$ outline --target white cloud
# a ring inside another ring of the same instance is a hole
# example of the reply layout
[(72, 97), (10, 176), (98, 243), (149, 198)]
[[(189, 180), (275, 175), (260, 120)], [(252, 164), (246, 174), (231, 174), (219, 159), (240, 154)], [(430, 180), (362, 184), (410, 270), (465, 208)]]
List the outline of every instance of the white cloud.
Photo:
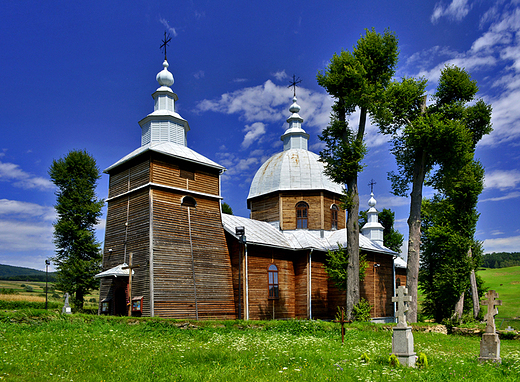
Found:
[(201, 70), (200, 70), (195, 73), (194, 72), (194, 76), (197, 80), (198, 79), (204, 78), (205, 74), (205, 72)]
[(520, 247), (520, 236), (514, 236), (510, 237), (493, 239), (488, 239), (484, 240), (483, 245), (485, 253), (498, 252), (517, 252)]
[(13, 182), (14, 186), (26, 189), (30, 189), (49, 190), (54, 188), (53, 183), (48, 179), (40, 177), (35, 176), (22, 170), (17, 164), (0, 162), (0, 181), (6, 181)]
[(38, 205), (38, 204), (20, 201), (4, 199), (0, 199), (0, 216), (2, 215), (24, 217), (38, 217), (45, 221), (54, 221), (56, 218), (56, 213), (54, 207), (50, 207)]
[(272, 73), (272, 76), (276, 78), (278, 81), (282, 81), (282, 80), (287, 78), (288, 76), (285, 71), (284, 69), (283, 71), (279, 71), (274, 73)]
[(159, 20), (167, 30), (169, 32), (175, 37), (177, 36), (177, 32), (175, 28), (169, 25), (169, 23), (166, 19), (162, 18), (159, 19)]
[(41, 221), (28, 221), (6, 220), (0, 220), (0, 246), (2, 252), (42, 251), (54, 250), (54, 246), (52, 242), (53, 226), (47, 222)]
[(250, 125), (246, 125), (244, 131), (246, 131), (247, 132), (245, 136), (241, 145), (242, 148), (248, 148), (254, 141), (258, 141), (258, 140), (261, 136), (265, 134), (266, 130), (265, 128), (265, 124), (261, 122), (256, 122)]
[(435, 24), (441, 17), (445, 16), (452, 20), (460, 21), (468, 14), (471, 7), (466, 0), (453, 0), (447, 7), (441, 2), (436, 3), (433, 12), (431, 16), (431, 22)]
[(517, 191), (513, 192), (512, 192), (500, 197), (496, 197), (488, 198), (481, 200), (479, 202), (498, 201), (508, 200), (511, 199), (520, 198), (520, 192), (515, 192)]
[(520, 171), (516, 170), (496, 170), (485, 174), (484, 185), (486, 189), (496, 188), (502, 191), (511, 188), (515, 188), (520, 182)]

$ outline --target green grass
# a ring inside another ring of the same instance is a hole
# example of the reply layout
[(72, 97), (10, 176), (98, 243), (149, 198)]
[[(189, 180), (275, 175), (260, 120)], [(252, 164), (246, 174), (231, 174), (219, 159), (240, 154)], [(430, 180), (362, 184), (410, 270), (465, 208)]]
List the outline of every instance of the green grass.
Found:
[[(348, 327), (345, 338), (345, 344), (341, 344), (338, 324), (309, 321), (273, 321), (269, 322), (215, 321), (194, 322), (188, 327), (181, 322), (168, 320), (103, 317), (80, 315), (64, 316), (37, 311), (0, 312), (0, 380), (13, 381), (313, 381), (458, 381), (462, 380), (483, 381), (516, 381), (520, 372), (520, 341), (502, 340), (501, 347), (502, 365), (478, 364), (479, 339), (418, 332), (414, 333), (415, 351), (426, 353), (429, 368), (391, 368), (388, 361), (391, 350), (391, 331), (383, 330), (383, 326), (371, 324), (357, 324)], [(366, 364), (361, 358), (365, 352), (370, 361)]]
[(479, 270), (478, 273), (485, 281), (485, 286), (491, 290), (495, 290), (499, 294), (499, 298), (503, 301), (503, 305), (499, 309), (498, 317), (520, 317), (520, 266), (513, 267)]

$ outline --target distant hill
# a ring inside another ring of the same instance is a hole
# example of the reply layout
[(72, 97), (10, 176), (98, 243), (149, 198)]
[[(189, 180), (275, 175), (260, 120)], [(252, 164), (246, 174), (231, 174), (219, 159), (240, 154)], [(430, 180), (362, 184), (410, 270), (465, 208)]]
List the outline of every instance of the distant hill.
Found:
[[(0, 279), (3, 280), (26, 281), (45, 281), (46, 277), (46, 272), (29, 268), (13, 266), (0, 264)], [(55, 272), (48, 272), (48, 281), (54, 282), (56, 278)]]

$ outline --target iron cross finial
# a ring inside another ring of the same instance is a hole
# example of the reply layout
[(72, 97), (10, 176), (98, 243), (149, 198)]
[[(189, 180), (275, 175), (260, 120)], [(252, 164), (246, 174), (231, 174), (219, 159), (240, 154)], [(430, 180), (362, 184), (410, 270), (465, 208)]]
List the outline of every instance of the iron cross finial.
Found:
[(371, 188), (371, 193), (373, 193), (373, 187), (376, 183), (377, 184), (374, 180), (375, 179), (371, 179), (370, 183), (368, 184)]
[(164, 34), (164, 38), (162, 41), (163, 44), (160, 46), (161, 52), (164, 48), (165, 61), (167, 58), (167, 53), (166, 55), (167, 47), (168, 45), (172, 38), (171, 38), (170, 34), (165, 31)]
[(298, 84), (302, 82), (302, 81), (299, 77), (297, 78), (293, 73), (293, 79), (288, 87), (288, 88), (293, 87), (294, 97), (296, 96), (296, 88)]

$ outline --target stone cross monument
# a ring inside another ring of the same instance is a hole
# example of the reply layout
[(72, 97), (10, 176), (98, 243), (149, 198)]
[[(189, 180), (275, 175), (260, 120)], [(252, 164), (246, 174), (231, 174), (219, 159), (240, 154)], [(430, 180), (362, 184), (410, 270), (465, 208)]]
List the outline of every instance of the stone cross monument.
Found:
[(397, 290), (397, 296), (392, 298), (392, 302), (397, 302), (397, 309), (396, 313), (397, 319), (397, 326), (393, 328), (392, 345), (392, 353), (396, 355), (402, 365), (407, 366), (415, 366), (416, 354), (414, 351), (414, 342), (411, 327), (407, 326), (406, 317), (406, 312), (408, 309), (408, 303), (412, 301), (412, 297), (407, 295), (409, 290), (403, 286), (399, 286)]
[(65, 298), (64, 306), (62, 308), (62, 314), (70, 314), (72, 313), (71, 308), (69, 304), (69, 294), (67, 293), (66, 292), (64, 296)]
[(486, 324), (486, 329), (482, 336), (480, 344), (480, 355), (479, 360), (481, 363), (487, 361), (492, 361), (497, 363), (501, 363), (500, 352), (500, 340), (498, 335), (496, 332), (495, 317), (498, 313), (497, 305), (498, 306), (502, 305), (502, 301), (496, 299), (499, 297), (497, 292), (493, 290), (489, 290), (485, 295), (486, 300), (482, 301), (482, 305), (487, 305), (488, 308), (485, 316)]

